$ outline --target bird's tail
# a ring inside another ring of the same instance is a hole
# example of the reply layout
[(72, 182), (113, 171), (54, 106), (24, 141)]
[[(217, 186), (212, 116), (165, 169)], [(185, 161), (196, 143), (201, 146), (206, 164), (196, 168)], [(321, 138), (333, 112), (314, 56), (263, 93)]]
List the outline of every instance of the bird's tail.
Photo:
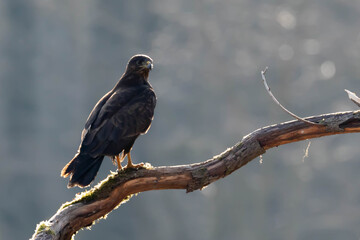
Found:
[(78, 153), (61, 171), (61, 176), (67, 178), (70, 174), (70, 179), (68, 184), (68, 188), (75, 187), (73, 186), (85, 187), (93, 181), (96, 176), (104, 157), (104, 156), (95, 157), (95, 158), (90, 156), (86, 154), (82, 154)]

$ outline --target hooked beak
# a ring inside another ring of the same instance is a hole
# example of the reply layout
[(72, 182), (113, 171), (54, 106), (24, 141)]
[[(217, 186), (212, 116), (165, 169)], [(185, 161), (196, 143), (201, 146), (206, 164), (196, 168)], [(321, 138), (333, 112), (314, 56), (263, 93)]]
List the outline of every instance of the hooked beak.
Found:
[(144, 67), (150, 70), (154, 69), (153, 68), (153, 66), (152, 62), (148, 61), (144, 64)]

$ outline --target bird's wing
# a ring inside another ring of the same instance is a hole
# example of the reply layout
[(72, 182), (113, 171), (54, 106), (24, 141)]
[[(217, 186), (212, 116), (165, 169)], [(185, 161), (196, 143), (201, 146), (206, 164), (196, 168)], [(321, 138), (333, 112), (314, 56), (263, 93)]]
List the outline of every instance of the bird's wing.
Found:
[(129, 101), (130, 101), (134, 94), (135, 90), (131, 88), (129, 89), (120, 89), (116, 91), (111, 90), (100, 99), (94, 107), (89, 116), (85, 124), (84, 128), (82, 132), (81, 140), (82, 142), (86, 136), (87, 140), (85, 141), (91, 141), (92, 139), (90, 135), (88, 137), (90, 130), (98, 128), (105, 118), (111, 116), (111, 109), (114, 105), (115, 101), (118, 108), (124, 105)]
[(85, 131), (84, 137), (80, 148), (94, 155), (103, 154), (104, 149), (110, 144), (117, 142), (121, 145), (121, 139), (135, 136), (145, 132), (149, 127), (153, 118), (156, 101), (155, 95), (152, 89), (148, 87), (138, 87), (132, 88), (119, 89), (113, 92), (106, 102), (102, 106), (98, 111), (96, 117)]
[(113, 93), (113, 91), (110, 91), (102, 97), (97, 103), (94, 107), (90, 114), (89, 115), (84, 128), (86, 129), (90, 127), (96, 119), (101, 109), (105, 103), (106, 103)]
[(113, 126), (113, 130), (109, 137), (110, 137), (110, 140), (116, 140), (123, 137), (131, 137), (142, 134), (146, 132), (150, 126), (154, 115), (154, 110), (156, 103), (156, 98), (154, 93), (151, 88), (145, 88), (143, 91), (128, 102), (121, 110), (116, 112), (107, 124)]

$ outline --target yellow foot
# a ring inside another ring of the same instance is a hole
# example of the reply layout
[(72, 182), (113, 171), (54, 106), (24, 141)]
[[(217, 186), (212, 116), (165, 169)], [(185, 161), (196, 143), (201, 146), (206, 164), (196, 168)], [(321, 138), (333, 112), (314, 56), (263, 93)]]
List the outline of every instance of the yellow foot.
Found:
[(132, 162), (128, 162), (127, 167), (126, 165), (126, 169), (132, 168), (135, 169), (140, 168), (144, 166), (144, 163), (134, 164)]
[(127, 154), (128, 159), (128, 163), (127, 164), (126, 169), (132, 168), (132, 169), (136, 168), (134, 169), (140, 168), (144, 166), (144, 163), (134, 164), (132, 162), (130, 152)]
[(118, 171), (121, 171), (122, 169), (121, 162), (122, 162), (124, 158), (123, 153), (120, 159), (119, 155), (115, 156), (116, 158), (118, 169)]

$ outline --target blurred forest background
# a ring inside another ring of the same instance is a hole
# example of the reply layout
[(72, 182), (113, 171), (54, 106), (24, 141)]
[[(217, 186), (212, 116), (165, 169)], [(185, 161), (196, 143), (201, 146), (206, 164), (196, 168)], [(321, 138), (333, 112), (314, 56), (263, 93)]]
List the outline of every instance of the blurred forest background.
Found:
[[(132, 152), (134, 162), (150, 162), (153, 166), (187, 164), (206, 160), (238, 142), (242, 137), (258, 128), (292, 119), (273, 103), (262, 85), (260, 71), (269, 65), (267, 77), (273, 92), (286, 107), (302, 117), (332, 112), (357, 109), (348, 99), (344, 88), (360, 93), (360, 2), (348, 0), (210, 0), (206, 1), (178, 0), (103, 1), (89, 0), (0, 0), (0, 240), (28, 239), (33, 233), (37, 223), (52, 216), (63, 202), (71, 200), (80, 189), (66, 189), (67, 180), (60, 178), (60, 170), (74, 156), (80, 141), (80, 134), (88, 114), (99, 98), (112, 88), (123, 72), (128, 59), (134, 54), (145, 53), (153, 58), (155, 67), (149, 78), (159, 98), (153, 124), (148, 134), (138, 139)], [(189, 194), (179, 190), (155, 191), (139, 194), (88, 230), (80, 231), (75, 239), (150, 239), (163, 240), (174, 239), (225, 240), (242, 239), (251, 240), (360, 239), (360, 187), (359, 134), (352, 134), (311, 140), (308, 158), (303, 158), (308, 141), (287, 145), (268, 151), (263, 157), (263, 163), (256, 159), (230, 176), (211, 185), (206, 189)], [(102, 180), (114, 167), (108, 158), (103, 164), (95, 182)]]

